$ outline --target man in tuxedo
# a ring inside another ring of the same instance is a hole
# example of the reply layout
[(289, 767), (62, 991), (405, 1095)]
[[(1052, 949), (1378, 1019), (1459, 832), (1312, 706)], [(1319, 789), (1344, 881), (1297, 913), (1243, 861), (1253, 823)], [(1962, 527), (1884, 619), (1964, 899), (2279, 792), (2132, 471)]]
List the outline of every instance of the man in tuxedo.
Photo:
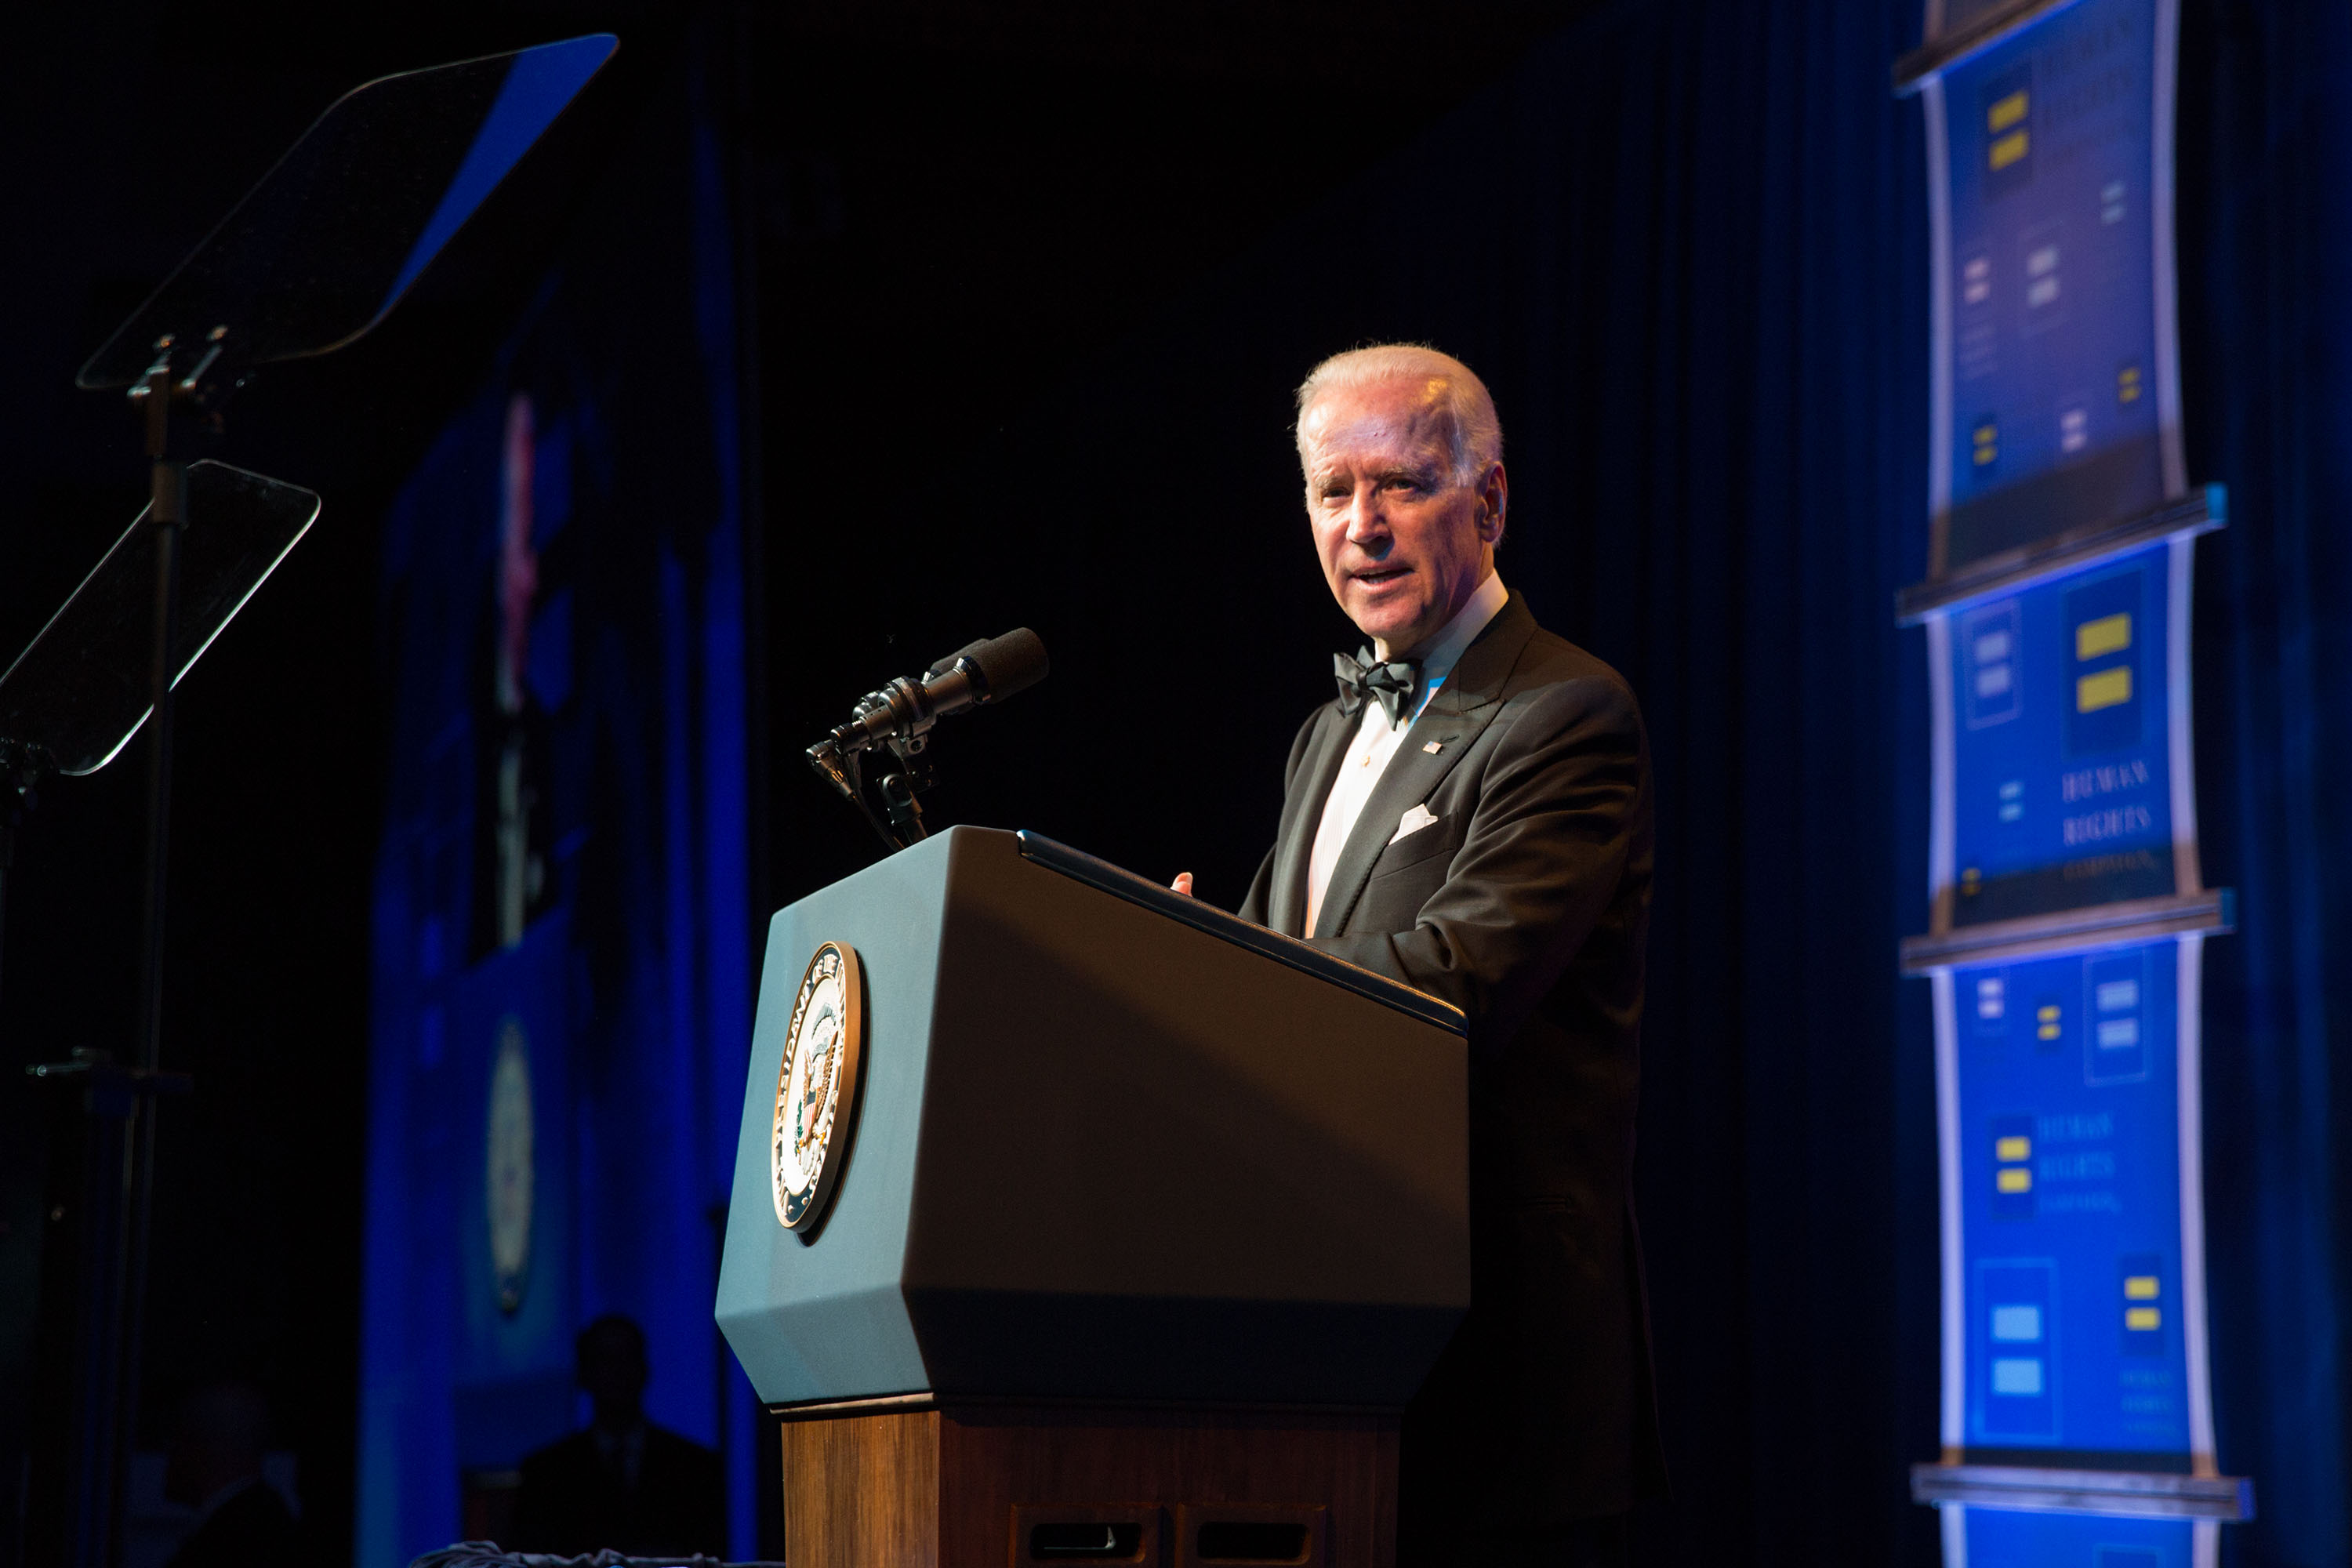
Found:
[(1663, 1487), (1631, 1179), (1652, 846), (1652, 792), (1643, 731), (1634, 697), (1615, 670), (1543, 628), (1495, 573), (1508, 504), (1499, 426), (1486, 388), (1463, 363), (1427, 348), (1388, 344), (1334, 356), (1299, 388), (1297, 433), (1313, 542), (1332, 595), (1372, 647), (1337, 660), (1338, 696), (1308, 716), (1289, 753), (1279, 832), (1239, 912), (1462, 1007), (1469, 1028), (1473, 1308), (1402, 1424), (1399, 1532), (1402, 1564), (1622, 1563), (1632, 1502)]
[(630, 1554), (726, 1555), (725, 1494), (719, 1455), (701, 1445), (650, 1424), (642, 1412), (642, 1395), (649, 1375), (645, 1334), (636, 1323), (625, 1316), (609, 1315), (593, 1321), (575, 1340), (576, 1378), (593, 1406), (591, 1426), (523, 1458), (510, 1547), (528, 1552), (578, 1555), (607, 1549)]

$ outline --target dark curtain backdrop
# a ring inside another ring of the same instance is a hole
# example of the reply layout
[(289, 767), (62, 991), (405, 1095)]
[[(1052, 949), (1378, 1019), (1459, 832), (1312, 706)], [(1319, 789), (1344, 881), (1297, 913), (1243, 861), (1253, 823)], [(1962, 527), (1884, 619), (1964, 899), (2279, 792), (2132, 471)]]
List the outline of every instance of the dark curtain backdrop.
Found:
[[(1887, 65), (1916, 38), (1907, 7), (1725, 2), (1618, 7), (1539, 47), (1510, 78), (1373, 175), (1303, 203), (1301, 218), (1045, 402), (1012, 412), (935, 488), (885, 482), (854, 492), (855, 525), (819, 528), (788, 462), (771, 464), (774, 548), (812, 563), (806, 581), (867, 584), (854, 631), (884, 675), (1013, 623), (1037, 626), (1056, 663), (1038, 692), (940, 733), (937, 817), (1039, 829), (1160, 878), (1191, 868), (1210, 899), (1235, 903), (1276, 826), (1282, 761), (1298, 721), (1329, 692), (1329, 653), (1355, 640), (1314, 568), (1288, 429), (1291, 387), (1319, 356), (1365, 339), (1428, 339), (1463, 356), (1492, 383), (1506, 426), (1514, 510), (1500, 569), (1548, 624), (1621, 667), (1643, 700), (1662, 811), (1640, 1175), (1675, 1500), (1643, 1521), (1659, 1562), (1932, 1563), (1934, 1516), (1906, 1500), (1905, 1465), (1936, 1455), (1935, 1130), (1927, 987), (1895, 976), (1895, 941), (1924, 921), (1925, 682), (1919, 637), (1893, 626), (1893, 593), (1923, 571), (1927, 257), (1919, 110), (1889, 95)], [(850, 819), (780, 750), (782, 892), (864, 858)], [(780, 716), (779, 744), (800, 743), (857, 689), (843, 688), (819, 710)], [(1335, 95), (1333, 135), (1409, 77)], [(982, 410), (989, 367), (956, 364)]]
[(2184, 368), (2192, 476), (2230, 486), (2231, 528), (2201, 542), (2196, 628), (2200, 808), (2209, 880), (2240, 889), (2240, 933), (2207, 945), (2206, 1092), (2210, 1297), (2218, 1433), (2224, 1467), (2256, 1478), (2261, 1519), (2234, 1535), (2239, 1563), (2305, 1565), (2352, 1562), (2343, 1226), (2352, 1135), (2352, 837), (2346, 816), (2352, 766), (2352, 12), (2340, 5), (2209, 0), (2185, 7), (2179, 153)]
[[(1009, 410), (992, 401), (987, 363), (933, 366), (970, 387), (971, 429), (898, 431), (924, 458), (895, 468), (808, 423), (771, 463), (777, 627), (801, 629), (799, 690), (778, 696), (776, 889), (789, 898), (865, 860), (861, 832), (791, 754), (867, 683), (1014, 623), (1036, 626), (1055, 654), (1055, 678), (1003, 711), (941, 732), (934, 819), (1035, 827), (1158, 877), (1191, 868), (1209, 898), (1234, 903), (1275, 828), (1281, 759), (1300, 718), (1328, 692), (1328, 652), (1354, 641), (1313, 567), (1288, 433), (1290, 387), (1320, 355), (1368, 339), (1431, 340), (1481, 369), (1501, 405), (1514, 504), (1501, 569), (1547, 622), (1624, 670), (1650, 723), (1661, 810), (1639, 1174), (1674, 1499), (1642, 1518), (1644, 1561), (1682, 1563), (1935, 1563), (1934, 1516), (1907, 1500), (1907, 1465), (1937, 1457), (1937, 1268), (1932, 1050), (1926, 984), (1896, 977), (1896, 940), (1924, 927), (1927, 731), (1923, 635), (1894, 626), (1893, 594), (1925, 572), (1927, 260), (1921, 109), (1889, 94), (1888, 68), (1919, 31), (1910, 0), (1627, 0), (1568, 30), (1404, 154), (1333, 192), (1302, 165), (1303, 216), (1047, 399)], [(2200, 544), (2198, 721), (2209, 878), (2242, 889), (2242, 933), (2210, 943), (2208, 1092), (2217, 1401), (2225, 1465), (2258, 1479), (2263, 1517), (2227, 1535), (2235, 1562), (2311, 1565), (2347, 1560), (2336, 1198), (2344, 1169), (2330, 1027), (2350, 999), (2329, 955), (2347, 920), (2340, 785), (2352, 682), (2341, 678), (2352, 559), (2338, 517), (2352, 489), (2340, 373), (2352, 326), (2346, 137), (2331, 114), (2352, 85), (2352, 23), (2337, 7), (2189, 0), (2184, 32), (2181, 221), (2192, 478), (2231, 484), (2233, 527)], [(1327, 84), (1334, 137), (1410, 84)]]

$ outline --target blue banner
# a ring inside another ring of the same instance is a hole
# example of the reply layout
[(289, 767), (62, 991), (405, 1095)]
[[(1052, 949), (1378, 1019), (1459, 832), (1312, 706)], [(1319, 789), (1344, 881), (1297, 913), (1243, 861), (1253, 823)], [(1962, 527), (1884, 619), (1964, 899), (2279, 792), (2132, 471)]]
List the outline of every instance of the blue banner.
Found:
[(2149, 1520), (2017, 1513), (1967, 1507), (1954, 1510), (1947, 1529), (1946, 1555), (1951, 1568), (2206, 1568), (2215, 1561), (2214, 1525), (2178, 1520)]
[(612, 249), (595, 221), (576, 234), (497, 353), (486, 381), (450, 417), (388, 510), (383, 531), (380, 628), (391, 714), (376, 870), (355, 1563), (391, 1568), (454, 1540), (506, 1533), (519, 1461), (580, 1426), (573, 1336), (603, 1313), (626, 1314), (647, 1337), (650, 1421), (726, 1452), (737, 1555), (753, 1542), (752, 1393), (719, 1358), (709, 1314), (751, 1016), (751, 960), (744, 522), (737, 476), (732, 246), (717, 146), (690, 77), (662, 93), (638, 130), (646, 156), (621, 166), (595, 194), (662, 238)]
[(2173, 319), (2171, 232), (2171, 36), (2169, 7), (2140, 0), (2078, 0), (1948, 70), (1927, 86), (1936, 269), (1931, 570), (1944, 575), (2074, 530), (2147, 512), (2183, 492)]
[(1948, 994), (1957, 1094), (1954, 1180), (1962, 1196), (1958, 1277), (1947, 1279), (1947, 1359), (1961, 1367), (1958, 1444), (1973, 1460), (2185, 1471), (2212, 1445), (2202, 1388), (2202, 1280), (2197, 1196), (2184, 1188), (2183, 1128), (2195, 1128), (2197, 1037), (2193, 1007), (2198, 942), (2128, 945), (2011, 964), (1956, 968), (1938, 990)]
[(2179, 539), (2105, 560), (1996, 599), (1968, 605), (1930, 625), (1938, 734), (1950, 737), (1937, 757), (1931, 875), (1939, 930), (2200, 890), (2186, 682), (2190, 542)]

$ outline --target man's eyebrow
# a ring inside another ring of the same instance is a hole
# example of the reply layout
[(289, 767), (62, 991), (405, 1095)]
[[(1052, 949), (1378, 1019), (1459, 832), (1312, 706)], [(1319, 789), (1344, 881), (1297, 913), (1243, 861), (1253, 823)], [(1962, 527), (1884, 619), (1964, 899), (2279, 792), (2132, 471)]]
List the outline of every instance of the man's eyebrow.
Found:
[(1442, 471), (1443, 464), (1433, 459), (1417, 461), (1407, 458), (1391, 458), (1384, 461), (1361, 465), (1341, 464), (1310, 469), (1307, 475), (1307, 484), (1313, 489), (1334, 484), (1348, 485), (1349, 474), (1360, 474), (1381, 482), (1406, 479), (1427, 485)]

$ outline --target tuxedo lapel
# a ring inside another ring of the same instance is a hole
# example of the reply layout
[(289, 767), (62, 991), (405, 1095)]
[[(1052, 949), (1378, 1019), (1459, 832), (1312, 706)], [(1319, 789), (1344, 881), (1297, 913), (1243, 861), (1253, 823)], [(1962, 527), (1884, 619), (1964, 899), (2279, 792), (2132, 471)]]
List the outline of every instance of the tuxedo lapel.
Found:
[[(1339, 935), (1405, 809), (1425, 801), (1472, 747), (1499, 709), (1504, 687), (1536, 626), (1521, 595), (1515, 590), (1503, 608), (1463, 654), (1454, 669), (1403, 738), (1358, 817), (1334, 868), (1319, 909), (1315, 936)], [(1306, 860), (1331, 781), (1327, 775), (1314, 792), (1306, 832), (1307, 847), (1298, 851), (1301, 920)]]
[(1293, 936), (1305, 936), (1304, 925), (1308, 862), (1324, 806), (1350, 739), (1360, 720), (1341, 717), (1337, 703), (1330, 703), (1318, 715), (1317, 734), (1286, 800), (1277, 834), (1276, 857), (1267, 916), (1273, 929)]

